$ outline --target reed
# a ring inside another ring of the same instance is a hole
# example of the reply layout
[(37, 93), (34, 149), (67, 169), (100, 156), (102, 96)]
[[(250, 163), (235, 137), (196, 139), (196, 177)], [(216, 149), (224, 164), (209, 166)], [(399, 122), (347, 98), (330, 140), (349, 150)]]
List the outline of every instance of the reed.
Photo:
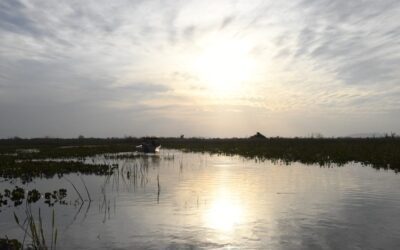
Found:
[(84, 203), (84, 200), (82, 196), (76, 187), (73, 183), (74, 182), (70, 181), (67, 177), (64, 177), (66, 181), (68, 181), (72, 186), (78, 195), (82, 203)]
[(161, 189), (159, 178), (159, 174), (157, 174), (157, 203), (159, 203), (159, 200)]
[(81, 180), (84, 186), (87, 193), (88, 198), (89, 202), (92, 201), (90, 194), (86, 185), (82, 177), (80, 177)]
[(31, 243), (27, 247), (28, 249), (41, 250), (51, 250), (56, 249), (58, 233), (57, 229), (55, 226), (55, 212), (53, 208), (52, 214), (51, 233), (50, 248), (46, 241), (40, 208), (38, 214), (38, 221), (35, 220), (30, 207), (28, 205), (25, 211), (26, 215), (26, 218), (22, 224), (14, 211), (14, 218), (17, 224), (24, 232), (24, 237), (22, 247), (25, 242), (26, 236), (30, 237)]

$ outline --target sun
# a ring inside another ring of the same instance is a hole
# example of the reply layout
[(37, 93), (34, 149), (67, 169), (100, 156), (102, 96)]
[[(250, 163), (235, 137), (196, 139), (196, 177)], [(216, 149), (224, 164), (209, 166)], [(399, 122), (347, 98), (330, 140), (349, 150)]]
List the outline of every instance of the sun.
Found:
[(195, 61), (195, 70), (198, 77), (207, 89), (218, 95), (224, 95), (233, 94), (241, 91), (245, 83), (250, 80), (253, 67), (253, 61), (250, 55), (250, 48), (249, 44), (243, 41), (233, 41), (227, 40), (225, 41), (221, 41), (209, 43), (202, 49)]

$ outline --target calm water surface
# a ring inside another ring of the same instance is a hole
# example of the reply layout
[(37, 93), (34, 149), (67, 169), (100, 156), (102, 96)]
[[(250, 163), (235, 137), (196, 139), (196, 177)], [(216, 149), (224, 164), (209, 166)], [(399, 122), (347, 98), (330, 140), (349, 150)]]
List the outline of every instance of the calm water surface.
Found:
[[(158, 155), (130, 158), (109, 159), (102, 156), (87, 159), (88, 162), (110, 162), (119, 165), (113, 176), (82, 176), (94, 201), (74, 204), (77, 195), (65, 178), (37, 179), (23, 187), (30, 189), (35, 188), (42, 192), (63, 188), (69, 189), (67, 199), (73, 205), (54, 205), (56, 224), (59, 234), (57, 249), (282, 249), (400, 249), (400, 176), (391, 171), (380, 171), (354, 163), (341, 167), (329, 167), (310, 166), (294, 163), (289, 166), (234, 157), (164, 150)], [(17, 226), (12, 215), (14, 211), (23, 219), (25, 205), (0, 209), (0, 235), (22, 240), (23, 232)], [(50, 236), (51, 210), (42, 200), (32, 205), (33, 214), (37, 214), (40, 206), (47, 235)], [(86, 192), (80, 178), (75, 173), (67, 176), (86, 198)], [(1, 180), (0, 191), (21, 184), (16, 181), (12, 184)]]

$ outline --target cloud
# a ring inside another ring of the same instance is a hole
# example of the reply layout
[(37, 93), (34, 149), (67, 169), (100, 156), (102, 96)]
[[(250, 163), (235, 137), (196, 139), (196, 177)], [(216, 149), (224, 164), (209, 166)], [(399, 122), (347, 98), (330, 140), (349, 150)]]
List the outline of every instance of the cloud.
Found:
[(235, 18), (234, 16), (228, 16), (224, 18), (221, 24), (220, 29), (223, 29), (233, 22)]
[(305, 23), (305, 27), (299, 32), (297, 56), (315, 58), (322, 66), (334, 67), (338, 77), (347, 84), (396, 84), (395, 79), (399, 76), (395, 72), (395, 68), (400, 59), (400, 49), (398, 45), (391, 37), (386, 35), (388, 33), (396, 36), (400, 34), (397, 16), (400, 11), (400, 7), (397, 1), (383, 1), (378, 4), (373, 1), (359, 2), (337, 1), (333, 2), (327, 1), (303, 1), (300, 7), (305, 7), (304, 11), (306, 15), (312, 17), (307, 19)]
[[(0, 124), (0, 137), (17, 134), (31, 136), (45, 134), (39, 125), (31, 129), (14, 122), (49, 121), (60, 129), (53, 133), (72, 134), (71, 124), (64, 125), (61, 113), (69, 114), (69, 120), (86, 129), (93, 124), (86, 117), (93, 112), (112, 119), (121, 119), (125, 121), (118, 131), (107, 125), (105, 117), (96, 133), (108, 132), (117, 136), (125, 129), (127, 133), (135, 131), (128, 123), (143, 124), (150, 120), (166, 120), (164, 127), (189, 130), (196, 124), (202, 123), (205, 135), (218, 125), (211, 120), (222, 116), (223, 107), (229, 109), (228, 121), (243, 119), (256, 121), (275, 131), (273, 127), (252, 117), (265, 117), (291, 123), (281, 134), (308, 133), (306, 125), (302, 131), (297, 129), (295, 121), (304, 122), (300, 117), (314, 111), (316, 121), (333, 115), (345, 123), (351, 116), (376, 117), (385, 117), (387, 122), (379, 128), (371, 127), (376, 132), (392, 129), (399, 121), (388, 117), (397, 113), (400, 97), (398, 64), (400, 64), (399, 28), (400, 4), (396, 1), (315, 1), (273, 2), (221, 1), (210, 3), (198, 1), (98, 1), (94, 2), (86, 1), (13, 1), (5, 0), (0, 3), (0, 92), (1, 116), (5, 118)], [(193, 66), (196, 59), (217, 43), (241, 42), (249, 48), (248, 56), (255, 65), (250, 79), (243, 80), (241, 92), (224, 96), (211, 90)], [(244, 133), (245, 129), (254, 130), (254, 126), (243, 123), (243, 127), (230, 130), (230, 134)], [(149, 125), (139, 131), (168, 131), (159, 126)], [(247, 111), (254, 116), (244, 118), (237, 115)], [(332, 125), (325, 130), (333, 134), (346, 133), (342, 131), (335, 133)], [(201, 127), (191, 131), (201, 134)], [(128, 114), (132, 119), (120, 118)]]
[(38, 35), (43, 32), (32, 24), (32, 20), (25, 16), (24, 13), (25, 6), (19, 1), (5, 0), (0, 3), (0, 27), (5, 30), (12, 32), (21, 33), (25, 33), (33, 35)]

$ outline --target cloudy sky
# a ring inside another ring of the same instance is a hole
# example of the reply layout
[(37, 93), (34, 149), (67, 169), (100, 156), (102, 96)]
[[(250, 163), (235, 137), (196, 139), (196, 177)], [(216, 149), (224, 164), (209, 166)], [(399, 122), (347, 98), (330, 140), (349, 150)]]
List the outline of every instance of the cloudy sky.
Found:
[(35, 137), (46, 136), (75, 137), (79, 135), (102, 137), (132, 135), (176, 136), (182, 134), (189, 136), (242, 137), (259, 131), (269, 136), (304, 136), (317, 132), (329, 136), (376, 132), (400, 132), (400, 2), (396, 0), (368, 0), (238, 1), (171, 1), (98, 0), (88, 1), (0, 0), (0, 137)]

